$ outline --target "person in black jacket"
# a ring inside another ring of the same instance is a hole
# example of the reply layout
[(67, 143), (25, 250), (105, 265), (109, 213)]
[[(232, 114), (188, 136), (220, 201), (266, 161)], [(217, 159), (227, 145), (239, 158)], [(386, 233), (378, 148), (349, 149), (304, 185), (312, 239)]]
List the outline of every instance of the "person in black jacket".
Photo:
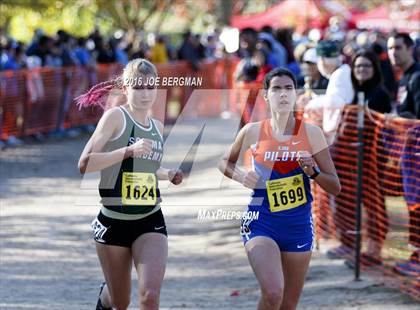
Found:
[(385, 47), (386, 45), (386, 40), (384, 46), (377, 42), (372, 44), (371, 49), (378, 57), (384, 81), (383, 82), (385, 88), (393, 99), (397, 91), (397, 83), (391, 63), (387, 52)]
[(357, 92), (363, 92), (369, 108), (381, 113), (387, 113), (391, 112), (391, 98), (383, 84), (383, 78), (378, 58), (376, 54), (368, 50), (361, 50), (354, 56), (351, 66), (352, 70), (351, 75), (352, 82), (355, 92), (355, 96), (353, 100), (353, 104), (357, 104)]
[(390, 36), (387, 43), (389, 57), (392, 65), (401, 69), (404, 73), (398, 83), (397, 104), (398, 102), (397, 111), (399, 116), (401, 117), (413, 119), (420, 119), (420, 64), (415, 61), (413, 56), (414, 52), (414, 43), (408, 34), (402, 33), (398, 33)]
[(183, 34), (183, 41), (181, 46), (178, 51), (178, 56), (179, 60), (186, 60), (189, 64), (193, 71), (198, 71), (198, 70), (200, 66), (200, 53), (198, 49), (198, 43), (199, 43), (191, 32), (187, 31), (187, 32)]

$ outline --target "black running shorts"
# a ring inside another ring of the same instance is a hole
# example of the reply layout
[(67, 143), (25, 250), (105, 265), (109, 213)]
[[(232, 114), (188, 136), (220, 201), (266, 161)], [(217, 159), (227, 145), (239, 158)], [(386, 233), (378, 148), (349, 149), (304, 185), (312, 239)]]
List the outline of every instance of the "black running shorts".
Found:
[(93, 232), (94, 240), (99, 243), (109, 245), (113, 245), (131, 248), (134, 241), (140, 236), (146, 233), (154, 232), (163, 234), (167, 237), (167, 230), (162, 212), (159, 208), (159, 210), (143, 218), (136, 220), (123, 220), (115, 219), (105, 216), (101, 211), (91, 224)]

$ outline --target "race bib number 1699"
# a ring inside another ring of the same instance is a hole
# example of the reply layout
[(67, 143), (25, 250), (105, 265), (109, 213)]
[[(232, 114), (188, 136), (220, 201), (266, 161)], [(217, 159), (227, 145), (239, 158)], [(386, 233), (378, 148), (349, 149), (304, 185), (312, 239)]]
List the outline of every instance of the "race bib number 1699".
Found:
[(304, 185), (303, 176), (304, 175), (301, 174), (283, 178), (280, 179), (270, 180), (266, 182), (268, 199), (269, 199), (270, 209), (271, 212), (277, 212), (286, 210), (294, 208), (299, 206), (307, 202), (307, 198)]

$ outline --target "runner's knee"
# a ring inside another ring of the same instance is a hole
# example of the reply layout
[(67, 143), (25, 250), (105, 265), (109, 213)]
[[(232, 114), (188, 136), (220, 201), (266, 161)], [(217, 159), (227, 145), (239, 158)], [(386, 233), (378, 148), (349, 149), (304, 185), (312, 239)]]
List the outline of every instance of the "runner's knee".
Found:
[(130, 295), (128, 294), (121, 294), (115, 291), (113, 295), (111, 291), (109, 291), (113, 307), (114, 308), (118, 310), (123, 310), (127, 309), (130, 304)]
[(158, 309), (159, 301), (159, 291), (158, 289), (150, 288), (145, 288), (140, 291), (140, 299), (141, 305), (147, 309)]
[(112, 297), (112, 301), (113, 307), (114, 308), (117, 310), (123, 310), (127, 309), (130, 303), (130, 297), (118, 296), (114, 296), (116, 297)]
[(282, 302), (280, 310), (292, 310), (296, 309), (298, 302), (298, 298), (297, 300), (285, 299)]
[(274, 307), (274, 306), (278, 308), (281, 304), (283, 296), (283, 288), (279, 286), (275, 286), (264, 289), (262, 289), (262, 296), (265, 302), (266, 303)]

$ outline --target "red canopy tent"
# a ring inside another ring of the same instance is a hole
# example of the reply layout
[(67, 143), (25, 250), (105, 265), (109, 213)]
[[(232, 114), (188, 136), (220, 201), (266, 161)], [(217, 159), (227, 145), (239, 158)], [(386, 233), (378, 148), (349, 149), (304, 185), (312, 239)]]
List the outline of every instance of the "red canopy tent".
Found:
[(297, 32), (302, 32), (310, 28), (323, 28), (327, 25), (330, 14), (321, 10), (317, 0), (285, 0), (270, 8), (264, 12), (255, 14), (243, 15), (234, 15), (231, 19), (231, 26), (240, 29), (250, 27), (258, 30), (265, 26), (270, 26), (274, 28), (289, 27), (295, 27)]
[(394, 2), (395, 3), (385, 4), (365, 13), (359, 14), (353, 17), (353, 21), (355, 22), (357, 28), (364, 29), (377, 29), (388, 32), (394, 29), (404, 32), (420, 31), (420, 9), (418, 6), (413, 8), (403, 8), (398, 6), (398, 4)]

